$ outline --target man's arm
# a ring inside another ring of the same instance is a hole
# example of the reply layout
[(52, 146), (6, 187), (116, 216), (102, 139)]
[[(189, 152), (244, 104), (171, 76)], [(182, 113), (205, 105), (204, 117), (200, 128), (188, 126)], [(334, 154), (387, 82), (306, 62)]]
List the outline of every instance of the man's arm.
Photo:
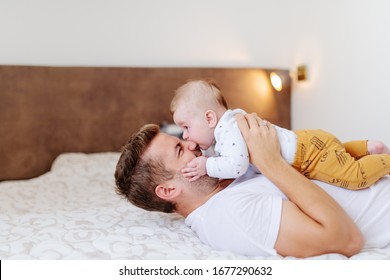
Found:
[(290, 200), (284, 200), (280, 228), (275, 247), (279, 254), (286, 256), (306, 257), (328, 253), (339, 253), (348, 256), (358, 253), (361, 249), (363, 244), (363, 238), (358, 228), (336, 201), (318, 186), (291, 167), (280, 155), (280, 148), (275, 129), (271, 124), (264, 125), (256, 115), (252, 114), (244, 117), (237, 115), (237, 121), (248, 146), (251, 162), (281, 190)]

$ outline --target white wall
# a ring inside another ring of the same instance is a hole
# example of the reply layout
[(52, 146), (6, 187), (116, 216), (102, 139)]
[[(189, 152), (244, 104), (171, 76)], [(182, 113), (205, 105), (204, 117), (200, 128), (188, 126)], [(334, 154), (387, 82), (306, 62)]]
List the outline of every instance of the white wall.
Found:
[(335, 133), (343, 141), (355, 138), (379, 138), (390, 144), (390, 131), (388, 124), (390, 117), (390, 90), (386, 80), (390, 67), (390, 1), (384, 0), (271, 0), (67, 0), (0, 0), (0, 64), (126, 66), (238, 66), (284, 68), (294, 69), (298, 64), (307, 64), (309, 71), (309, 81), (295, 85), (293, 92), (293, 128), (323, 128)]

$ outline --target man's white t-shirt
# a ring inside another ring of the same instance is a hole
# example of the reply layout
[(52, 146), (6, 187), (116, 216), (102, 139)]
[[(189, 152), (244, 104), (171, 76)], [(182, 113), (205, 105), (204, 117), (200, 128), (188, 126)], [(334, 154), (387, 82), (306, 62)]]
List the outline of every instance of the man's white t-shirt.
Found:
[[(186, 224), (198, 235), (202, 242), (218, 250), (224, 250), (248, 256), (274, 256), (278, 254), (274, 248), (280, 226), (282, 207), (282, 200), (286, 198), (284, 194), (264, 176), (256, 173), (251, 168), (247, 173), (237, 179), (225, 189), (216, 194), (205, 203), (190, 214), (185, 220)], [(330, 194), (346, 211), (358, 226), (365, 237), (365, 248), (385, 248), (390, 250), (390, 175), (378, 181), (372, 188), (356, 191), (347, 190), (321, 182), (315, 181), (318, 185)]]

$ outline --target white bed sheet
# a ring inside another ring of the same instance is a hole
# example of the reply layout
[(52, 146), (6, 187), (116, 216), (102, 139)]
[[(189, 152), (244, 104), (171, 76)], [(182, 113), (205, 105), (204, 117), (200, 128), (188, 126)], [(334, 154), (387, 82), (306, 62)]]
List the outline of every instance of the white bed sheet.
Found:
[[(54, 162), (51, 171), (34, 179), (26, 180), (0, 182), (0, 259), (121, 259), (283, 259), (279, 256), (271, 258), (251, 258), (226, 252), (213, 250), (200, 242), (194, 233), (185, 225), (182, 217), (176, 215), (144, 211), (133, 206), (115, 193), (114, 172), (119, 153), (99, 153), (95, 154), (68, 153), (60, 155)], [(390, 255), (382, 249), (364, 251), (352, 257), (352, 259), (390, 259)], [(338, 254), (328, 254), (309, 258), (322, 260), (327, 259), (339, 260), (347, 258)]]

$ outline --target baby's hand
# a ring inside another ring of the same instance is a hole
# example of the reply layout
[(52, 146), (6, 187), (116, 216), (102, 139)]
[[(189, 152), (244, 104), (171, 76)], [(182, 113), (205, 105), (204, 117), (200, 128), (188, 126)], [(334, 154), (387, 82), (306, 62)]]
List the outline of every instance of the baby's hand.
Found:
[(186, 168), (184, 168), (181, 170), (185, 178), (189, 178), (190, 182), (194, 181), (198, 179), (202, 176), (207, 174), (206, 169), (206, 165), (207, 157), (203, 156), (199, 156), (188, 163)]

